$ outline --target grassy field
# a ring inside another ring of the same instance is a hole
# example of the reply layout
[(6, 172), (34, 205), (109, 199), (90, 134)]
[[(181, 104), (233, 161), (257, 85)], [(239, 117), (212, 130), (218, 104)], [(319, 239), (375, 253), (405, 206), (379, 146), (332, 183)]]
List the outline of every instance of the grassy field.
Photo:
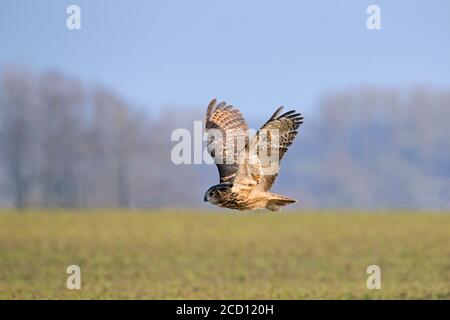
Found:
[[(0, 214), (0, 299), (46, 298), (53, 299), (127, 298), (150, 299), (325, 299), (360, 299), (393, 298), (450, 299), (450, 214), (394, 212), (363, 214), (357, 212), (343, 213), (324, 212), (261, 214), (174, 212), (130, 212), (111, 211), (35, 212), (19, 213), (2, 210)], [(73, 264), (81, 266), (82, 289), (77, 292), (66, 289), (66, 267)], [(369, 291), (366, 286), (366, 268), (373, 264), (381, 266), (382, 289)]]

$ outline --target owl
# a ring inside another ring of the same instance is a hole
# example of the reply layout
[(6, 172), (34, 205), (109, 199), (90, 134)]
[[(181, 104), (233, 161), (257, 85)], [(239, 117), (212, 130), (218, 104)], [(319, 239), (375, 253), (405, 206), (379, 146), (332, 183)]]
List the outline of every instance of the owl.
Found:
[(302, 115), (294, 110), (282, 113), (283, 107), (278, 108), (275, 112), (250, 140), (249, 135), (249, 130), (241, 112), (236, 108), (224, 102), (217, 103), (215, 98), (208, 105), (205, 118), (205, 127), (207, 146), (207, 150), (212, 157), (218, 169), (220, 179), (219, 183), (209, 188), (204, 195), (204, 201), (225, 208), (240, 210), (248, 210), (267, 209), (273, 211), (279, 211), (281, 207), (297, 202), (293, 198), (275, 193), (270, 191), (280, 170), (280, 162), (295, 138), (304, 119)]

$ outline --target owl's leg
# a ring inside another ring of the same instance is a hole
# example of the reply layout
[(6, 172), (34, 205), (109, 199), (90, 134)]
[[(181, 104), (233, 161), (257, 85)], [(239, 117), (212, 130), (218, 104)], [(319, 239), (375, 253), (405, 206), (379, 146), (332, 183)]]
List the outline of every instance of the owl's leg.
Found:
[(268, 201), (268, 204), (266, 206), (267, 209), (271, 211), (278, 211), (280, 210), (280, 206), (270, 201)]

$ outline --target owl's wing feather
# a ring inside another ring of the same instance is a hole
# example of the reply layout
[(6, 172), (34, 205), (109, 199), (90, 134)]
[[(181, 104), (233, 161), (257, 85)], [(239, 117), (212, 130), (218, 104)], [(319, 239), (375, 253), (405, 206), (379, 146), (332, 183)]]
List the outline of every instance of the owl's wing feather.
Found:
[(218, 168), (220, 179), (220, 183), (227, 182), (233, 182), (235, 176), (238, 168), (237, 161), (237, 155), (245, 146), (248, 141), (248, 127), (242, 114), (239, 110), (223, 102), (218, 103), (214, 98), (209, 104), (206, 112), (205, 121), (205, 129), (207, 136), (207, 147), (208, 151), (213, 158)]
[(261, 128), (241, 153), (239, 157), (239, 167), (234, 182), (235, 188), (257, 188), (267, 192), (272, 187), (279, 171), (281, 161), (298, 132), (297, 130), (302, 123), (304, 119), (302, 115), (294, 110), (279, 115), (284, 107), (279, 107), (272, 116)]

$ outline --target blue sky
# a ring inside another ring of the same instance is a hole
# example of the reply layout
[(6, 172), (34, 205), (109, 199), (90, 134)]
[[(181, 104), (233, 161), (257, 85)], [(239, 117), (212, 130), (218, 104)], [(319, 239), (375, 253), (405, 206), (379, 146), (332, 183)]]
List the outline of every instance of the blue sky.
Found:
[[(287, 1), (166, 1), (112, 1), (100, 0), (45, 1), (3, 0), (0, 5), (0, 70), (7, 65), (27, 65), (37, 71), (55, 69), (80, 78), (88, 84), (105, 84), (133, 102), (153, 110), (172, 104), (189, 107), (206, 105), (212, 96), (224, 99), (239, 107), (247, 114), (269, 113), (277, 106), (282, 104), (310, 112), (316, 107), (320, 94), (329, 90), (365, 85), (407, 87), (421, 84), (450, 87), (450, 1)], [(66, 28), (66, 7), (74, 3), (81, 7), (82, 30), (70, 31)], [(366, 7), (371, 4), (380, 5), (382, 30), (372, 32), (366, 28)]]

